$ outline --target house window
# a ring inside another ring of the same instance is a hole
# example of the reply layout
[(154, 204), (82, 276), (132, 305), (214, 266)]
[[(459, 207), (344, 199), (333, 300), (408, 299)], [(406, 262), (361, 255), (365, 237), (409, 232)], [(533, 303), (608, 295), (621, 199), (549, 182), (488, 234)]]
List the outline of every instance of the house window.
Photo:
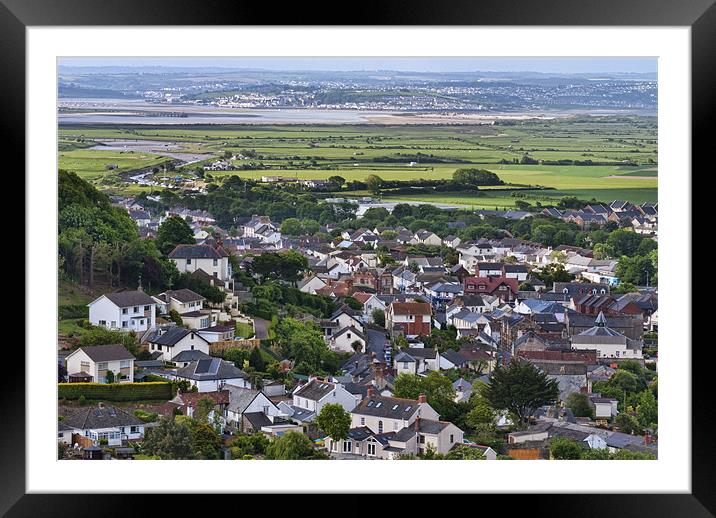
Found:
[(186, 264), (189, 265), (191, 264), (191, 259), (186, 259)]
[(130, 361), (128, 360), (122, 360), (120, 363), (120, 368), (129, 368), (130, 366)]
[(116, 321), (112, 321), (111, 323), (111, 327), (114, 328), (116, 327)]
[(105, 370), (108, 368), (108, 364), (107, 362), (103, 362), (98, 364), (98, 369), (101, 370)]
[(150, 310), (150, 306), (149, 305), (145, 305), (147, 306), (144, 306), (144, 311), (148, 311)]
[(394, 421), (394, 430), (398, 431), (396, 430), (398, 430), (398, 422), (396, 421)]
[(373, 456), (376, 454), (376, 447), (374, 443), (368, 443), (367, 446), (367, 454)]
[(99, 325), (104, 326), (106, 325), (106, 320), (99, 320)]
[(425, 444), (425, 436), (420, 434), (419, 439), (420, 444)]
[(127, 321), (123, 321), (122, 323), (122, 327), (125, 328), (129, 327), (128, 326), (128, 322)]
[(218, 266), (218, 259), (213, 259), (213, 266)]
[(382, 420), (378, 422), (378, 433), (383, 433), (383, 424)]
[(343, 444), (343, 452), (346, 453), (351, 453), (352, 451), (352, 443), (349, 441), (344, 441)]
[(127, 314), (128, 312), (128, 308), (122, 308), (122, 314)]
[(365, 418), (363, 417), (360, 418), (360, 423), (362, 426), (365, 425)]
[(131, 426), (130, 429), (130, 433), (138, 433), (139, 431), (139, 427), (137, 426)]
[(454, 443), (454, 436), (452, 433), (450, 436), (450, 443)]
[(88, 362), (81, 362), (81, 370), (85, 372), (88, 372), (90, 368), (90, 363)]
[(137, 306), (138, 307), (134, 307), (133, 310), (134, 313), (139, 313), (139, 307)]

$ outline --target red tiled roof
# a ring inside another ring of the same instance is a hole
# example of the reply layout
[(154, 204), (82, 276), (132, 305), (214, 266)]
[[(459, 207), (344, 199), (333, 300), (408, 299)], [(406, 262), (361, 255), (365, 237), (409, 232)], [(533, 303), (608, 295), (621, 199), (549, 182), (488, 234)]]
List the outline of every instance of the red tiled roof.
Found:
[(394, 301), (391, 304), (393, 314), (398, 315), (431, 315), (432, 313), (431, 307), (429, 303), (419, 302), (398, 302)]
[(477, 286), (482, 285), (486, 286), (484, 290), (475, 289), (469, 291), (476, 291), (490, 294), (497, 290), (500, 285), (507, 285), (514, 294), (517, 293), (519, 284), (518, 280), (514, 278), (498, 277), (466, 277), (464, 280), (465, 291), (469, 290), (468, 286), (472, 285)]

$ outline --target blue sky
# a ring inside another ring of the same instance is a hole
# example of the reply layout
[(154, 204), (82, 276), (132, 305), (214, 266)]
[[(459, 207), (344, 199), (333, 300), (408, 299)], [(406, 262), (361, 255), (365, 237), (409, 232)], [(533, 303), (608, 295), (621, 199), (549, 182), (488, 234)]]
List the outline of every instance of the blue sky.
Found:
[(379, 70), (435, 72), (525, 72), (566, 73), (657, 73), (657, 57), (640, 57), (618, 58), (611, 57), (585, 58), (542, 57), (486, 58), (443, 57), (439, 58), (371, 57), (341, 58), (326, 57), (304, 58), (284, 57), (228, 58), (206, 57), (177, 58), (159, 57), (151, 58), (144, 57), (94, 58), (61, 58), (59, 64), (69, 66), (153, 66), (250, 68), (283, 71), (315, 70), (334, 71), (366, 71)]

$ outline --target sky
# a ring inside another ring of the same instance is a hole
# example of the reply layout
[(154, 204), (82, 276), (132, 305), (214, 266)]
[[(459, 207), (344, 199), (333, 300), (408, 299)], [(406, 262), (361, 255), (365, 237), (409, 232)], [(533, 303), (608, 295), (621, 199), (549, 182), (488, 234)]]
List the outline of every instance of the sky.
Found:
[(189, 57), (178, 58), (160, 57), (129, 57), (107, 58), (97, 57), (73, 58), (60, 58), (59, 65), (70, 66), (143, 66), (247, 68), (280, 71), (302, 71), (309, 70), (332, 71), (370, 71), (381, 70), (427, 72), (519, 72), (570, 73), (657, 73), (657, 57), (632, 57), (624, 58), (604, 57), (590, 58), (536, 57), (495, 58), (435, 57), (426, 58), (386, 57), (360, 57), (352, 58), (316, 57), (312, 58), (296, 57), (257, 57), (253, 58)]

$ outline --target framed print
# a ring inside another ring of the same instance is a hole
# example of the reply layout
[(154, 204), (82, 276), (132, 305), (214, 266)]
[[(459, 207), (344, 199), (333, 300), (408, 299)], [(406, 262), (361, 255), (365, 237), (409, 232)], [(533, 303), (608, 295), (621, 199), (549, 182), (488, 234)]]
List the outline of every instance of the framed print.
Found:
[(11, 388), (3, 394), (10, 424), (3, 447), (3, 512), (15, 517), (71, 505), (75, 493), (103, 508), (123, 509), (127, 493), (439, 493), (521, 494), (525, 511), (555, 492), (566, 502), (561, 514), (602, 515), (606, 505), (620, 514), (712, 516), (713, 454), (705, 361), (697, 361), (692, 344), (691, 171), (710, 148), (704, 136), (712, 101), (715, 8), (708, 2), (569, 6), (470, 5), (416, 6), (409, 16), (386, 5), (358, 15), (351, 26), (316, 21), (254, 6), (62, 2), (2, 2), (3, 103), (8, 156), (25, 149), (27, 246), (24, 365), (5, 369)]

